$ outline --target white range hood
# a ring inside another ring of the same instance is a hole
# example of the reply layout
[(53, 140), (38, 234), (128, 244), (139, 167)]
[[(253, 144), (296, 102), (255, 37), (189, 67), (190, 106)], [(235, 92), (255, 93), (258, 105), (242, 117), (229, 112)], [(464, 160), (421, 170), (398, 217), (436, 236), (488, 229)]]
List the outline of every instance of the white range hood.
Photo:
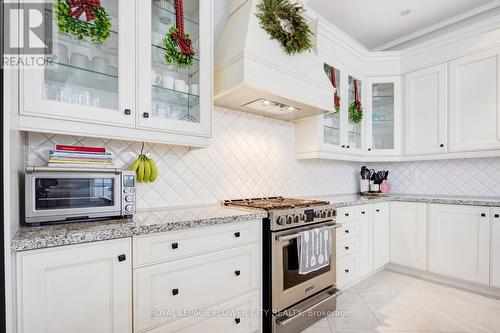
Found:
[(333, 88), (324, 70), (324, 65), (313, 51), (291, 56), (286, 55), (277, 40), (271, 40), (269, 35), (260, 27), (256, 13), (256, 5), (262, 0), (232, 0), (230, 6), (230, 16), (215, 52), (215, 94), (214, 103), (221, 106), (254, 113), (283, 120), (292, 121), (322, 114), (333, 111)]

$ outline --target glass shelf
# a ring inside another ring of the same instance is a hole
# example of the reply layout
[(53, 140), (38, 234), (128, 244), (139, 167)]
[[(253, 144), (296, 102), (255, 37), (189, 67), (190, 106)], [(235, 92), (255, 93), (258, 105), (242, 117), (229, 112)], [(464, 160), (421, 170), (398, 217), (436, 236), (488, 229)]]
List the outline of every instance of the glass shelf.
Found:
[[(81, 72), (85, 72), (89, 74), (94, 74), (99, 76), (112, 78), (117, 79), (118, 77), (117, 75), (113, 74), (106, 73), (80, 67), (68, 64), (56, 62), (52, 62), (52, 65), (47, 65), (45, 69), (48, 70), (57, 70), (61, 69), (56, 67), (58, 67), (65, 68), (71, 71)], [(51, 67), (55, 65), (56, 69)]]
[(182, 91), (179, 91), (163, 87), (164, 86), (152, 85), (153, 89), (156, 90), (157, 90), (157, 92), (163, 91), (176, 94), (179, 95), (186, 95), (186, 96), (199, 98), (199, 96), (194, 94)]

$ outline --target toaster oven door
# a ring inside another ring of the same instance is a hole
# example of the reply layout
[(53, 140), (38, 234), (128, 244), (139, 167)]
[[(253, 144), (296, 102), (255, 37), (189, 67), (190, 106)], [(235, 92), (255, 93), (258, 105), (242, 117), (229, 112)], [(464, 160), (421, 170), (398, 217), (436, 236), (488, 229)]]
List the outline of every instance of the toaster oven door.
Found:
[(26, 222), (31, 223), (36, 222), (69, 221), (74, 220), (116, 216), (121, 215), (121, 183), (119, 174), (111, 173), (60, 173), (56, 172), (38, 173), (27, 174), (26, 181)]

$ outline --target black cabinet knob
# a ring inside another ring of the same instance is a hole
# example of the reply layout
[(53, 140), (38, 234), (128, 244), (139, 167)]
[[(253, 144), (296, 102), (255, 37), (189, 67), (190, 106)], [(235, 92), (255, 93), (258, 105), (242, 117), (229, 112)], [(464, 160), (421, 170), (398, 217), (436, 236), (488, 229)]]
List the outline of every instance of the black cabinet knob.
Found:
[(364, 211), (362, 211), (361, 214), (365, 215), (367, 213)]
[(487, 214), (483, 213), (482, 212), (481, 217), (486, 217), (486, 215)]
[(237, 270), (233, 273), (237, 276), (240, 276), (241, 274), (240, 270)]
[(131, 110), (129, 109), (125, 109), (124, 111), (125, 115), (131, 115)]
[(144, 112), (143, 115), (144, 118), (149, 118), (149, 113), (148, 112)]
[(122, 254), (118, 256), (118, 261), (121, 262), (125, 261), (126, 259), (126, 255), (124, 254)]
[(349, 232), (348, 228), (346, 231), (345, 229), (345, 233), (348, 234)]
[(369, 148), (368, 147), (368, 151), (371, 151), (373, 149)]
[(376, 212), (380, 212), (380, 209), (376, 209)]
[(345, 269), (345, 272), (348, 273), (349, 273), (349, 269)]
[(345, 148), (346, 148), (346, 145), (343, 145), (340, 147)]
[(176, 288), (174, 289), (172, 289), (172, 293), (174, 296), (179, 294), (179, 290)]
[(349, 215), (349, 213), (345, 213), (345, 216), (348, 217)]
[(349, 250), (349, 246), (345, 246), (345, 250)]
[(241, 320), (240, 318), (235, 318), (235, 322), (236, 324), (240, 324)]
[(499, 214), (495, 214), (494, 216), (495, 218), (499, 218), (500, 216)]
[(440, 144), (440, 147), (443, 148), (444, 146), (444, 144)]
[(350, 145), (347, 145), (346, 148), (349, 149), (350, 147)]
[(173, 250), (174, 249), (178, 249), (179, 245), (176, 241), (175, 243), (172, 243), (171, 245)]
[(237, 239), (238, 238), (241, 236), (240, 232), (235, 232), (234, 235)]

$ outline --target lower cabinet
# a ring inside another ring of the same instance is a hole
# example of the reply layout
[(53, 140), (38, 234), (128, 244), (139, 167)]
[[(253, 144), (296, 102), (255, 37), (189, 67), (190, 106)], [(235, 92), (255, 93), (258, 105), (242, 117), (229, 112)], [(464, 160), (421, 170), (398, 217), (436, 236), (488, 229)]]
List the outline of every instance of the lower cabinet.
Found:
[(422, 270), (426, 270), (426, 249), (427, 245), (426, 236), (427, 229), (426, 212), (427, 208), (425, 203), (395, 202), (390, 202), (390, 262), (396, 264)]
[(491, 211), (491, 255), (490, 278), (490, 285), (493, 287), (500, 288), (500, 208), (492, 208)]
[[(135, 332), (159, 332), (163, 333), (178, 332), (217, 332), (222, 333), (243, 332), (247, 333), (260, 331), (260, 312), (261, 258), (260, 223), (254, 221), (245, 223), (222, 226), (213, 226), (191, 230), (134, 238), (135, 257), (146, 259), (133, 269), (134, 283), (134, 320)], [(159, 252), (151, 257), (153, 264), (145, 265), (154, 248), (163, 249), (164, 256)], [(192, 240), (198, 240), (196, 245)]]
[(431, 204), (429, 208), (429, 237), (428, 241), (429, 257), (429, 271), (435, 273), (467, 281), (485, 284), (489, 284), (490, 248), (490, 211), (488, 207), (480, 207), (449, 205), (437, 205)]
[(124, 239), (43, 250), (21, 252), (17, 253), (18, 333), (111, 333), (132, 333), (132, 320), (131, 239)]
[(389, 205), (388, 201), (383, 203), (378, 203), (373, 205), (373, 268), (378, 269), (384, 266), (389, 263), (390, 257), (390, 248), (389, 221), (390, 215)]

